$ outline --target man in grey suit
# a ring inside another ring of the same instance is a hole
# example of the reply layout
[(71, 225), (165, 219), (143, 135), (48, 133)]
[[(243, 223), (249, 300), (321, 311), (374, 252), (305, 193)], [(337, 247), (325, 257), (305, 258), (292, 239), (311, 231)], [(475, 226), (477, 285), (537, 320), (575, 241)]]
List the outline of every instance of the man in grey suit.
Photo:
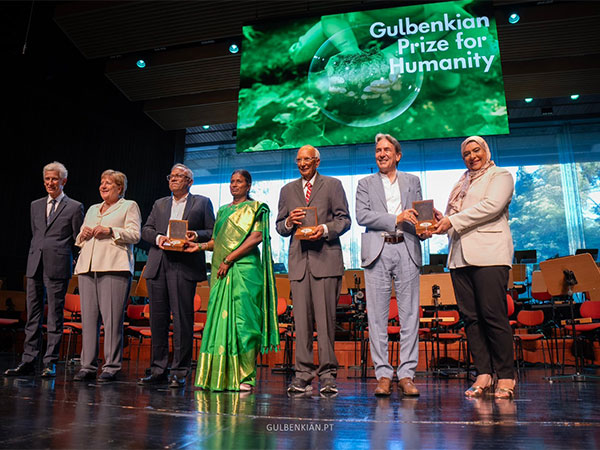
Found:
[[(318, 374), (321, 383), (321, 393), (337, 393), (335, 380), (338, 365), (334, 350), (336, 310), (344, 270), (342, 252), (339, 237), (349, 229), (351, 224), (346, 196), (340, 181), (317, 173), (320, 157), (318, 150), (307, 144), (298, 150), (296, 161), (302, 178), (285, 185), (281, 190), (276, 225), (277, 232), (284, 237), (291, 236), (289, 250), (288, 265), (293, 303), (296, 334), (296, 355), (295, 360), (296, 376), (288, 388), (288, 392), (305, 392), (311, 390), (312, 379)], [(318, 226), (306, 240), (300, 240), (293, 236), (306, 213), (301, 207), (316, 207)], [(316, 321), (319, 361), (318, 370), (313, 363), (313, 339), (314, 323)]]
[(153, 385), (167, 382), (167, 370), (169, 355), (169, 334), (171, 312), (173, 316), (173, 354), (170, 373), (169, 388), (184, 388), (186, 378), (191, 369), (193, 342), (194, 300), (196, 283), (207, 279), (205, 257), (204, 252), (188, 253), (165, 250), (169, 220), (188, 220), (189, 237), (198, 242), (208, 242), (211, 238), (215, 220), (211, 201), (205, 196), (189, 194), (193, 181), (193, 172), (183, 164), (175, 164), (167, 177), (172, 195), (156, 201), (148, 218), (142, 229), (142, 238), (151, 245), (144, 273), (147, 283), (150, 300), (150, 323), (152, 341), (151, 374), (139, 380), (139, 385)]
[[(367, 228), (361, 237), (361, 265), (365, 271), (366, 293), (368, 315), (370, 350), (378, 382), (375, 395), (387, 396), (391, 394), (391, 380), (394, 372), (388, 360), (388, 338), (387, 327), (392, 286), (394, 282), (401, 328), (400, 345), (400, 364), (397, 371), (399, 386), (404, 395), (418, 396), (419, 392), (413, 381), (418, 361), (419, 293), (419, 269), (421, 265), (421, 251), (420, 240), (415, 231), (417, 212), (411, 207), (413, 201), (421, 200), (421, 188), (419, 178), (396, 170), (402, 155), (400, 144), (394, 137), (386, 134), (377, 134), (375, 156), (379, 172), (362, 179), (358, 183), (356, 197), (357, 223)], [(431, 234), (419, 236), (425, 239)]]
[(63, 331), (65, 297), (72, 271), (74, 242), (83, 222), (83, 204), (66, 196), (63, 190), (67, 180), (68, 172), (64, 165), (54, 161), (43, 168), (43, 180), (48, 196), (31, 202), (30, 214), (32, 235), (26, 271), (26, 286), (27, 320), (25, 327), (24, 351), (21, 362), (17, 367), (6, 371), (5, 376), (31, 375), (34, 371), (34, 362), (40, 351), (41, 329), (43, 318), (45, 290), (48, 307), (47, 320), (47, 347), (43, 359), (44, 367), (41, 377), (54, 377), (56, 373), (55, 363), (58, 359)]

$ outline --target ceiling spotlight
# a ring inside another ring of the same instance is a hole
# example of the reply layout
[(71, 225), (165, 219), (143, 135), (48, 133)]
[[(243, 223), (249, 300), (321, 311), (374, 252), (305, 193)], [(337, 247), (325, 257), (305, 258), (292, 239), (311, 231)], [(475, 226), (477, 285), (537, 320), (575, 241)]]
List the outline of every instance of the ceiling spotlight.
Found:
[(579, 94), (574, 94), (569, 97), (573, 100), (577, 100), (580, 96)]
[(533, 100), (533, 98), (529, 97), (527, 98), (526, 98), (523, 100), (527, 103), (531, 103)]
[(238, 45), (234, 44), (231, 44), (229, 48), (230, 53), (235, 54), (239, 52), (239, 48)]
[(210, 127), (210, 125), (204, 125), (201, 127), (205, 130), (208, 130)]
[(515, 13), (511, 13), (509, 16), (508, 21), (510, 24), (515, 24), (519, 22), (520, 18), (519, 14)]
[(138, 61), (137, 59), (136, 66), (141, 69), (142, 69), (146, 67), (146, 63), (145, 60), (141, 59), (139, 59)]

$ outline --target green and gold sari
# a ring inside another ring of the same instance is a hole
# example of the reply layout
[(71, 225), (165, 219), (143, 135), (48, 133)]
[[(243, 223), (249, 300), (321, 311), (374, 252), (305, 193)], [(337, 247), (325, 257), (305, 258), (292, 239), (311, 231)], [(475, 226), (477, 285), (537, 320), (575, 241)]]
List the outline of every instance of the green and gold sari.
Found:
[[(269, 209), (266, 204), (255, 201), (247, 201), (234, 205), (225, 205), (219, 209), (213, 233), (214, 243), (210, 297), (195, 381), (195, 386), (216, 391), (229, 390), (238, 391), (241, 383), (255, 385), (256, 373), (256, 360), (259, 350), (263, 353), (278, 348), (279, 340), (276, 306), (277, 302), (269, 233)], [(230, 268), (225, 278), (217, 279), (216, 272), (224, 258), (243, 243), (251, 232), (262, 231), (262, 260), (258, 247), (236, 261)]]

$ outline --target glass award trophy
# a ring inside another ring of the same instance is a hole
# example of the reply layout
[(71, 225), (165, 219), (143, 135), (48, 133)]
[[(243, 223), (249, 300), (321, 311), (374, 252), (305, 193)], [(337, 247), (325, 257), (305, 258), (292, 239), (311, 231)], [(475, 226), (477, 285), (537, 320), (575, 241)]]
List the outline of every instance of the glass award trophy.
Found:
[(418, 223), (415, 227), (417, 234), (421, 234), (425, 232), (430, 231), (434, 228), (437, 223), (434, 212), (433, 200), (424, 200), (422, 201), (416, 201), (412, 203), (412, 208), (416, 210), (418, 214), (417, 219)]
[(170, 220), (167, 234), (168, 240), (163, 243), (163, 247), (167, 250), (180, 252), (184, 250), (184, 246), (186, 242), (186, 234), (188, 230), (188, 220)]
[(298, 225), (297, 230), (295, 234), (295, 238), (302, 240), (307, 240), (313, 233), (318, 224), (317, 219), (317, 207), (301, 207), (305, 214), (300, 225)]

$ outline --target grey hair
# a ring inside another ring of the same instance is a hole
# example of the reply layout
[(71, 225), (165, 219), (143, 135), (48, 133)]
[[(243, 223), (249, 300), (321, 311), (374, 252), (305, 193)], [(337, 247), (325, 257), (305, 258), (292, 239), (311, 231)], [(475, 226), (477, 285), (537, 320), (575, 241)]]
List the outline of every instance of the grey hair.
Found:
[(402, 154), (402, 151), (401, 146), (398, 140), (389, 134), (379, 133), (375, 136), (375, 143), (377, 144), (380, 140), (385, 139), (391, 143), (394, 146), (396, 153)]
[(119, 171), (117, 171), (110, 169), (106, 169), (101, 175), (101, 180), (106, 177), (110, 177), (113, 181), (120, 189), (119, 197), (121, 198), (124, 197), (127, 187), (127, 178), (125, 174)]
[(176, 163), (171, 169), (172, 172), (175, 168), (183, 170), (193, 183), (194, 177), (193, 171), (190, 168), (185, 165), (181, 163)]
[(43, 177), (45, 177), (46, 172), (51, 171), (55, 171), (59, 173), (60, 180), (61, 179), (66, 179), (68, 176), (68, 172), (65, 166), (61, 163), (57, 161), (54, 161), (44, 166), (43, 171)]

